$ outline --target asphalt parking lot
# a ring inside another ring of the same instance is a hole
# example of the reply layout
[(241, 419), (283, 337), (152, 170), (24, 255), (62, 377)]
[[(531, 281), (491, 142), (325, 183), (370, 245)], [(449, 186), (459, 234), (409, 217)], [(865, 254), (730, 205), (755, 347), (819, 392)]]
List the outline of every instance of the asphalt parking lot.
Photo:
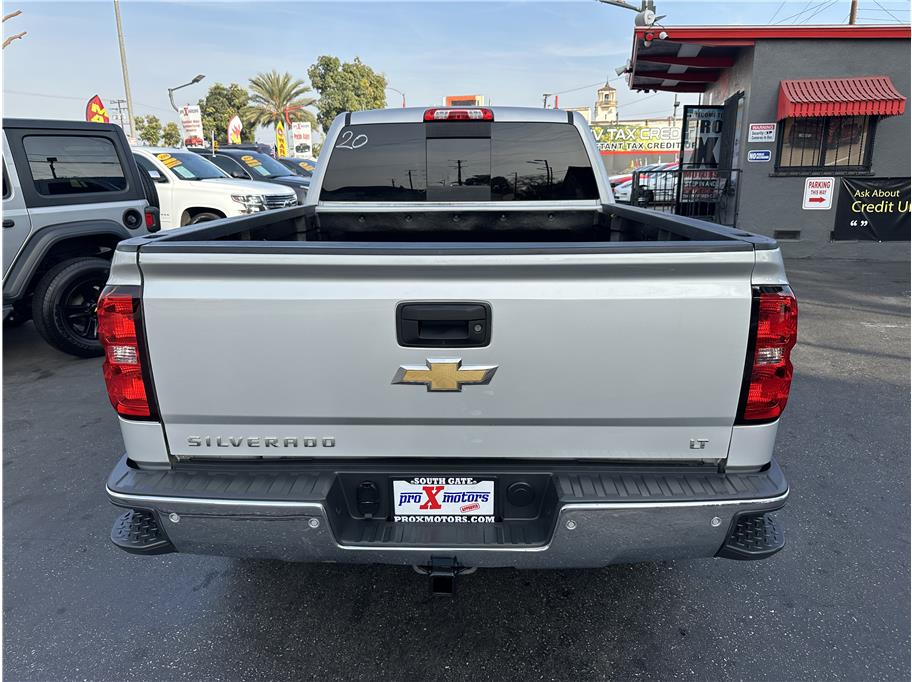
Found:
[(3, 520), (4, 540), (4, 669), (8, 680), (554, 679), (766, 679), (909, 679), (909, 432), (909, 262), (794, 260), (787, 265), (800, 308), (800, 343), (794, 355), (797, 374), (778, 440), (778, 456), (793, 487), (789, 505), (782, 515), (790, 543), (782, 553), (762, 563), (709, 560), (610, 567), (599, 571), (527, 572), (489, 569), (461, 579), (457, 599), (429, 599), (426, 582), (408, 568), (285, 564), (180, 555), (137, 557), (117, 551), (107, 539), (116, 512), (103, 495), (104, 480), (123, 447), (101, 380), (100, 360), (77, 360), (46, 347), (30, 324), (4, 332)]

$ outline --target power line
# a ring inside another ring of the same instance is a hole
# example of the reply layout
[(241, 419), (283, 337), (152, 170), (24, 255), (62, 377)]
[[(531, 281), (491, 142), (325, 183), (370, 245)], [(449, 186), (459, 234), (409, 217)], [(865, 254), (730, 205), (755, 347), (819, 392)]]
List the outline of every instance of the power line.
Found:
[(887, 9), (876, 0), (873, 0), (876, 5), (884, 12), (885, 12), (895, 19), (898, 23), (904, 23), (895, 15), (889, 10)]
[(783, 18), (776, 22), (776, 24), (781, 24), (786, 22), (810, 11), (816, 10), (824, 5), (828, 4), (826, 0), (825, 1), (811, 7), (812, 2), (808, 2), (803, 9), (796, 13), (792, 15)]
[[(86, 97), (68, 96), (53, 94), (40, 93), (6, 89), (5, 92), (7, 93), (38, 97), (57, 99), (81, 101), (85, 102), (90, 98)], [(161, 107), (140, 102), (136, 103), (148, 109), (153, 109), (173, 114), (172, 110)], [(102, 98), (103, 100), (116, 101), (115, 100), (106, 96)]]
[(772, 16), (768, 21), (767, 23), (769, 24), (773, 22), (773, 21), (779, 13), (783, 8), (786, 3), (786, 0), (782, 0), (778, 7)]
[(605, 82), (599, 81), (595, 83), (582, 86), (557, 92), (549, 93), (548, 92), (549, 96), (564, 94), (577, 91), (599, 86), (612, 83), (617, 81), (623, 79), (623, 77), (619, 77), (612, 79)]
[(833, 7), (840, 0), (831, 0), (831, 2), (826, 6), (822, 8), (805, 18), (804, 21), (808, 22), (816, 16), (821, 13)]

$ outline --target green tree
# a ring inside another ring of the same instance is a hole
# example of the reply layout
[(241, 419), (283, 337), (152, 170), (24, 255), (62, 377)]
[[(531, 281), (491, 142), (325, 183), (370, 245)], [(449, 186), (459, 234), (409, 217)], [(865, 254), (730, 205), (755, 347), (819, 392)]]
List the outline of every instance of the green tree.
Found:
[(262, 73), (249, 80), (251, 93), (249, 106), (245, 109), (244, 120), (252, 126), (273, 126), (286, 118), (291, 121), (308, 121), (316, 127), (317, 120), (313, 113), (303, 108), (314, 105), (315, 99), (306, 95), (312, 90), (302, 79), (295, 79), (288, 73), (280, 74), (274, 70), (268, 73)]
[(179, 145), (182, 137), (181, 132), (177, 124), (173, 122), (169, 122), (164, 127), (162, 133), (162, 145), (170, 147), (175, 147)]
[(337, 115), (343, 112), (382, 108), (386, 107), (386, 96), (385, 91), (388, 81), (384, 75), (373, 70), (356, 57), (353, 62), (341, 63), (337, 57), (323, 55), (308, 70), (308, 76), (314, 88), (320, 95), (317, 103), (319, 124), (326, 130)]
[(146, 116), (140, 116), (135, 118), (136, 127), (139, 139), (149, 145), (158, 145), (162, 135), (162, 125), (160, 120), (155, 115), (148, 115)]
[[(249, 95), (243, 87), (235, 83), (231, 83), (227, 86), (216, 82), (210, 87), (205, 98), (199, 100), (203, 125), (207, 142), (213, 132), (216, 140), (221, 143), (227, 143), (227, 127), (230, 120), (236, 115), (243, 115), (243, 111), (248, 106)], [(242, 129), (241, 136), (243, 142), (250, 142), (254, 140), (255, 127), (251, 126)]]

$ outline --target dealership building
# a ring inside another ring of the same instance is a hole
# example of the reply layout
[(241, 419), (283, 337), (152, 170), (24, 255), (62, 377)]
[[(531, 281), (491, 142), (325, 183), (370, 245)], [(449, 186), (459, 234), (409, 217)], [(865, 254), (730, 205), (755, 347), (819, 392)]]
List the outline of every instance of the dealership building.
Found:
[(719, 205), (717, 221), (776, 237), (794, 255), (827, 254), (836, 256), (892, 253), (908, 258), (908, 248), (897, 250), (876, 242), (909, 241), (910, 115), (905, 104), (910, 91), (910, 26), (839, 25), (824, 26), (637, 27), (628, 72), (630, 89), (644, 92), (663, 91), (700, 94), (700, 104), (685, 107), (680, 140), (683, 173), (677, 185), (679, 202), (686, 193), (690, 176), (712, 177), (724, 185), (725, 202)]

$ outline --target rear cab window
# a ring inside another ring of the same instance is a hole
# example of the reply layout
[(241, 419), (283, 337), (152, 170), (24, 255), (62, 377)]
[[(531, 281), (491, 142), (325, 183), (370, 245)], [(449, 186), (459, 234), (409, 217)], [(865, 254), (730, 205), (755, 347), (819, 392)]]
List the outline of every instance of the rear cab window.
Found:
[(476, 122), (472, 121), (354, 125), (343, 128), (334, 146), (322, 183), (320, 200), (354, 202), (392, 201), (427, 202), (468, 201), (542, 201), (599, 199), (597, 183), (582, 139), (574, 126), (567, 123), (515, 122)]
[(127, 189), (128, 183), (116, 149), (112, 141), (105, 137), (53, 135), (26, 135), (21, 140), (35, 189), (40, 195), (48, 197), (96, 193), (111, 193), (122, 192)]

